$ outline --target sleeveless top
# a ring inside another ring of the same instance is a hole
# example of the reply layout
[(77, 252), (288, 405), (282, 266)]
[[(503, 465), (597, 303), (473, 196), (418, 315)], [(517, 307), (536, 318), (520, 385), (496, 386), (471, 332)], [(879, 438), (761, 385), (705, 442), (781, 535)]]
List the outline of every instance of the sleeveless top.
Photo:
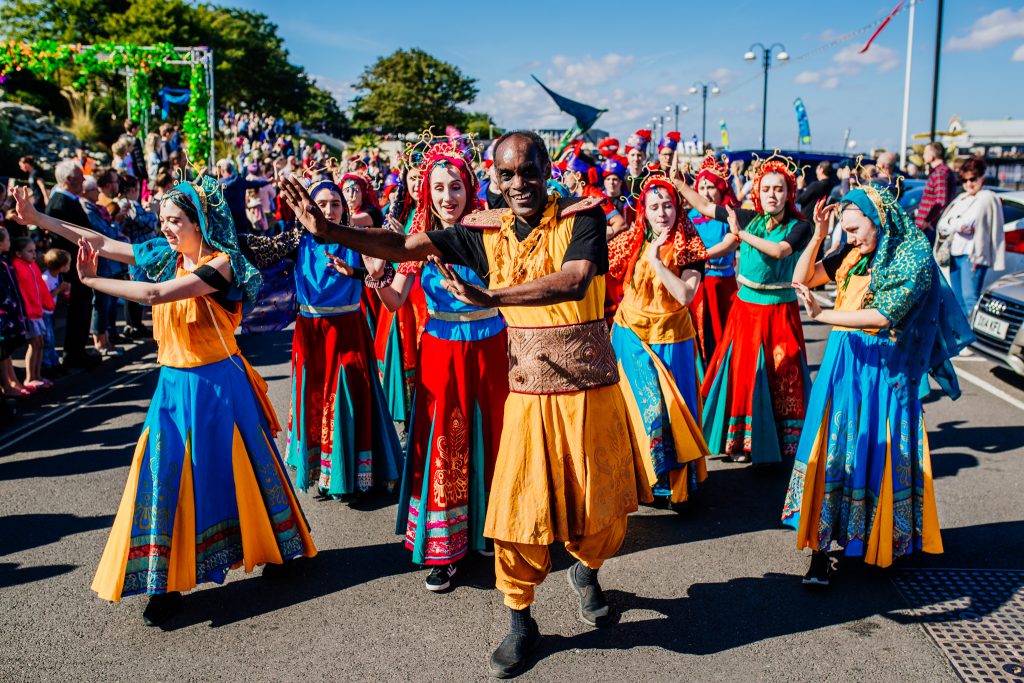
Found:
[(295, 270), (296, 295), (300, 306), (300, 315), (307, 317), (325, 317), (347, 313), (358, 309), (364, 285), (362, 279), (343, 275), (332, 267), (328, 254), (340, 258), (352, 268), (362, 268), (361, 257), (357, 252), (337, 244), (319, 244), (312, 235), (306, 233), (300, 240)]

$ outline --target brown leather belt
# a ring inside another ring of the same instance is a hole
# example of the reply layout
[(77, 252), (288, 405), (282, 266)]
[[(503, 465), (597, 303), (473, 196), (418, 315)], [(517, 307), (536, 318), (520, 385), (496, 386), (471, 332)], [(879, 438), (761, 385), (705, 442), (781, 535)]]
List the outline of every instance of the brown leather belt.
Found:
[(602, 319), (593, 322), (563, 326), (530, 328), (508, 327), (510, 374), (510, 390), (515, 393), (536, 394), (556, 394), (580, 391), (615, 384), (620, 379), (607, 325)]

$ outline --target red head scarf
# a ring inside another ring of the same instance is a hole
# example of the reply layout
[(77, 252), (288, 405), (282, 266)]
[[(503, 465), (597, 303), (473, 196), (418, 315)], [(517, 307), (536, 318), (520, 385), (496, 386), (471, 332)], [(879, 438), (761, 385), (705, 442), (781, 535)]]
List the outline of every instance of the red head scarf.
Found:
[(702, 179), (706, 179), (719, 189), (722, 197), (721, 205), (735, 208), (740, 205), (729, 177), (729, 170), (724, 160), (720, 162), (715, 159), (713, 155), (708, 154), (704, 159), (695, 179), (694, 186), (696, 187)]
[(371, 206), (378, 209), (380, 208), (375, 191), (371, 183), (365, 176), (354, 173), (345, 173), (338, 182), (338, 186), (343, 188), (347, 181), (352, 180), (357, 183), (362, 195), (362, 204), (355, 210), (358, 212), (364, 211)]
[(760, 197), (760, 184), (765, 175), (777, 173), (784, 177), (787, 188), (787, 197), (784, 217), (789, 218), (805, 219), (802, 213), (797, 209), (795, 201), (796, 197), (796, 178), (792, 169), (792, 161), (785, 157), (774, 155), (760, 165), (755, 176), (751, 193), (752, 201), (755, 211), (763, 212)]

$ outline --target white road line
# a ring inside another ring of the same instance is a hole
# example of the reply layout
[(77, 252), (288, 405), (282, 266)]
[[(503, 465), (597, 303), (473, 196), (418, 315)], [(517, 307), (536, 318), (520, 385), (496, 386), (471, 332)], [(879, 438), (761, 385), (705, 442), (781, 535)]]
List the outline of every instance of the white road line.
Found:
[(1024, 411), (1024, 402), (1020, 401), (996, 386), (962, 369), (957, 368), (956, 373), (958, 377), (962, 378), (986, 391), (994, 396), (1019, 409)]
[(160, 368), (156, 365), (152, 365), (130, 373), (127, 377), (122, 375), (96, 389), (101, 393), (94, 394), (88, 397), (84, 397), (66, 406), (63, 410), (51, 411), (22, 426), (13, 437), (0, 443), (0, 452), (4, 451), (33, 434), (53, 424), (64, 417), (105, 397), (120, 390)]

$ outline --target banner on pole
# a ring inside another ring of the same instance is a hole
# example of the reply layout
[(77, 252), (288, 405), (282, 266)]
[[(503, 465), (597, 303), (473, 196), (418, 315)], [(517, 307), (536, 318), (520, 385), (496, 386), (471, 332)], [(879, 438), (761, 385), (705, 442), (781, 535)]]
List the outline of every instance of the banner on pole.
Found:
[(721, 145), (724, 151), (729, 151), (729, 139), (728, 132), (725, 120), (720, 120)]
[(794, 105), (796, 112), (799, 131), (799, 140), (802, 145), (811, 145), (811, 134), (807, 112), (802, 99), (798, 97), (794, 101)]

